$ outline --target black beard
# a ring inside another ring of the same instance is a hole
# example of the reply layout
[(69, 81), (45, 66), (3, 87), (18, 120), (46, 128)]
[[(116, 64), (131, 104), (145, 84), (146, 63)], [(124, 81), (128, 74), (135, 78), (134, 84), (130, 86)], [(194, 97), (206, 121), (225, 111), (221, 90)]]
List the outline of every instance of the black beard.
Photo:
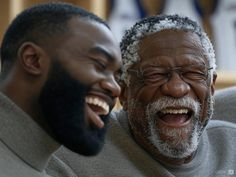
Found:
[(106, 133), (106, 125), (108, 121), (108, 115), (102, 117), (102, 120), (105, 121), (105, 128), (100, 129), (92, 125), (90, 126), (86, 125), (85, 120), (85, 112), (84, 108), (85, 104), (85, 96), (89, 88), (80, 83), (79, 81), (72, 78), (68, 73), (58, 62), (54, 62), (53, 66), (49, 74), (49, 77), (42, 89), (39, 101), (42, 111), (43, 115), (52, 131), (52, 135), (58, 142), (74, 152), (84, 155), (96, 155), (100, 151), (103, 146), (104, 142), (104, 138)]

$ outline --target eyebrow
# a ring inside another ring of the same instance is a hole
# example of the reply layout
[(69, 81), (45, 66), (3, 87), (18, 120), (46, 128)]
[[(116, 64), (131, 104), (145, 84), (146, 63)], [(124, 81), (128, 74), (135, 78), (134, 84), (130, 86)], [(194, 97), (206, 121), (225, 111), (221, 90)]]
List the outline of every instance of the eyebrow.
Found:
[(92, 48), (89, 50), (89, 53), (92, 53), (97, 54), (95, 53), (101, 54), (106, 57), (109, 61), (110, 62), (114, 61), (114, 58), (107, 50), (100, 46), (96, 46)]

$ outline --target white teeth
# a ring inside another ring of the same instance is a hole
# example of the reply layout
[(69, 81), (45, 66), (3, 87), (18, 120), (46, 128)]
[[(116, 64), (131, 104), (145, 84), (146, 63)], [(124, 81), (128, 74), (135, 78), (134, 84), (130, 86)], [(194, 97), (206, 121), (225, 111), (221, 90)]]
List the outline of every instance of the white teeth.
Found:
[(109, 112), (109, 105), (103, 100), (99, 98), (95, 97), (86, 97), (86, 103), (90, 104), (95, 105), (102, 108), (103, 111), (99, 112), (100, 115), (107, 115)]
[(187, 114), (188, 113), (188, 109), (165, 109), (161, 111), (163, 114)]

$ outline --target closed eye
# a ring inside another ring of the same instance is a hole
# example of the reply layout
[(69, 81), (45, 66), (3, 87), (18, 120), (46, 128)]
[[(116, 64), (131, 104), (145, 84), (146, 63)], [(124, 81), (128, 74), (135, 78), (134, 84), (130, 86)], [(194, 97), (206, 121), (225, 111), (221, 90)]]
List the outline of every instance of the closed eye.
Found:
[(91, 59), (95, 64), (97, 68), (101, 70), (105, 70), (107, 67), (107, 63), (101, 59), (91, 58)]
[(153, 70), (153, 71), (144, 72), (144, 78), (145, 82), (149, 83), (153, 83), (161, 81), (168, 78), (168, 73), (161, 71), (157, 70)]
[(187, 72), (182, 73), (182, 76), (187, 79), (194, 80), (205, 80), (206, 78), (206, 74), (200, 71), (190, 71), (192, 72), (189, 71)]

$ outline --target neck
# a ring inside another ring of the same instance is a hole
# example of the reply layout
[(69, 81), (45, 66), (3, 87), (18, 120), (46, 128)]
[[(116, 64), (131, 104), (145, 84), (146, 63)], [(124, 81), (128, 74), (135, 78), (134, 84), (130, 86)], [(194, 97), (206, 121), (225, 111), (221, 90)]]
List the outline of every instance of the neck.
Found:
[(31, 91), (30, 87), (24, 86), (24, 84), (23, 83), (19, 84), (13, 84), (16, 82), (9, 82), (6, 80), (2, 80), (1, 83), (0, 87), (0, 91), (3, 93), (10, 99), (36, 122), (43, 128), (46, 130), (48, 129), (46, 124), (43, 118), (42, 114), (38, 101), (38, 95)]

